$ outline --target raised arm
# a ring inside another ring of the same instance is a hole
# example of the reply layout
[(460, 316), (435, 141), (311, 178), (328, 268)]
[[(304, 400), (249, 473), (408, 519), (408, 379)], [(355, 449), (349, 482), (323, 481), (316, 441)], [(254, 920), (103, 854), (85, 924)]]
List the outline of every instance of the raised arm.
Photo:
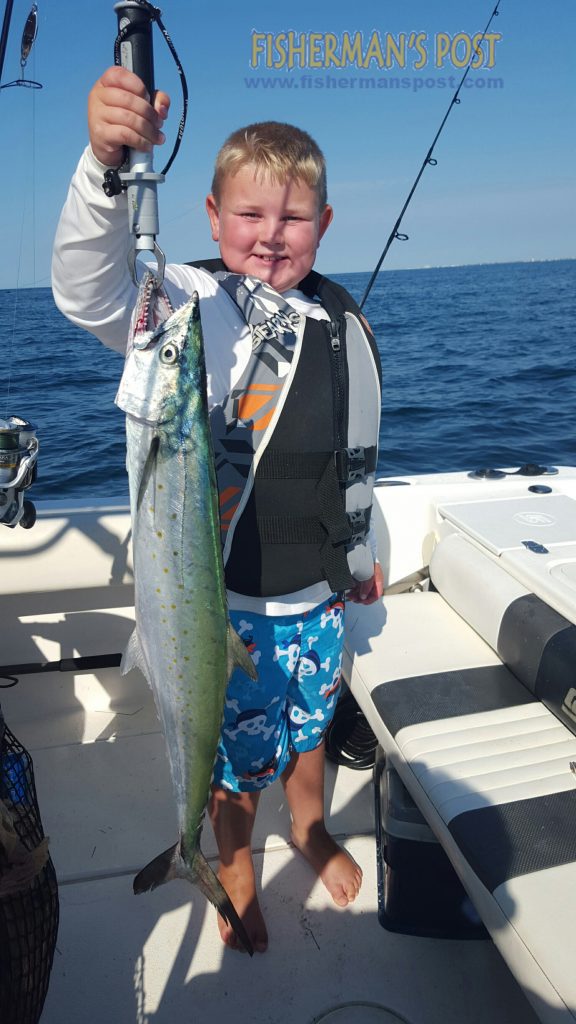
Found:
[(125, 145), (140, 149), (150, 149), (165, 139), (159, 127), (167, 115), (169, 104), (168, 94), (157, 92), (154, 108), (148, 103), (144, 87), (137, 76), (123, 68), (115, 67), (107, 70), (91, 90), (88, 106), (88, 124), (90, 145), (83, 154), (72, 180), (55, 238), (52, 267), (52, 284), (55, 301), (60, 310), (73, 321), (96, 335), (105, 344), (120, 351), (125, 348), (131, 312), (135, 299), (135, 289), (128, 270), (128, 252), (132, 243), (129, 233), (125, 193), (108, 199), (101, 187), (105, 170), (122, 162)]

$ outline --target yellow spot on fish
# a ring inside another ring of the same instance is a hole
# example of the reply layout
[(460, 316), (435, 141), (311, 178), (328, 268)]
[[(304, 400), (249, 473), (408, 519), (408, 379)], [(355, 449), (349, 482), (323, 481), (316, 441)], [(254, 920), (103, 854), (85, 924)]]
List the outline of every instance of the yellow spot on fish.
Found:
[(179, 589), (183, 590), (184, 589), (184, 585), (183, 584), (179, 584), (178, 586), (178, 590)]
[(163, 490), (164, 489), (162, 484), (158, 484), (158, 488), (159, 490)]
[(176, 604), (171, 604), (171, 609), (176, 609)]
[(184, 656), (184, 660), (187, 662), (190, 661), (190, 657), (188, 656)]
[(160, 609), (166, 609), (166, 605), (162, 603), (160, 607), (162, 608)]
[(172, 521), (177, 519), (177, 513), (173, 513), (171, 516)]
[(163, 536), (163, 532), (161, 531), (157, 531), (157, 536), (160, 538), (164, 537)]
[(163, 570), (165, 574), (168, 574), (169, 573), (169, 569), (168, 568), (164, 568)]
[(161, 593), (161, 589), (160, 588), (156, 588), (156, 593), (160, 594)]

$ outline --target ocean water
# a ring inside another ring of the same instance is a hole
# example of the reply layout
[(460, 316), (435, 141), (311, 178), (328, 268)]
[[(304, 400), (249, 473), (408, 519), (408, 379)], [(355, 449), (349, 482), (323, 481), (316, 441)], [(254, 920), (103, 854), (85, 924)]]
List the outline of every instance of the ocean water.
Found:
[[(576, 260), (518, 263), (381, 272), (364, 309), (377, 337), (383, 365), (383, 390), (379, 469), (387, 476), (539, 463), (545, 465), (576, 464)], [(30, 496), (39, 499), (90, 497), (100, 500), (126, 496), (124, 421), (113, 402), (124, 359), (69, 322), (56, 310), (49, 288), (17, 291), (0, 290), (0, 348), (3, 369), (0, 375), (0, 415), (19, 414), (37, 424), (41, 447), (37, 481)], [(334, 275), (358, 299), (362, 296), (369, 274)]]

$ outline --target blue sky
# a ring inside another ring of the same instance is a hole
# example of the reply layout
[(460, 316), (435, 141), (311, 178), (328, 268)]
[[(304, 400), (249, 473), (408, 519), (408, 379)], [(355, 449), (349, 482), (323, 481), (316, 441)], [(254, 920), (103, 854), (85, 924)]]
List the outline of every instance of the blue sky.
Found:
[[(434, 67), (436, 46), (460, 33), (472, 35), (483, 30), (496, 0), (368, 0), (360, 5), (321, 0), (273, 6), (258, 0), (245, 4), (192, 4), (183, 0), (165, 0), (162, 14), (185, 67), (190, 93), (189, 122), (180, 154), (160, 192), (161, 244), (170, 261), (181, 261), (215, 254), (204, 209), (215, 153), (228, 133), (246, 122), (268, 119), (291, 121), (314, 134), (328, 161), (329, 196), (336, 219), (322, 243), (316, 267), (325, 272), (372, 270), (448, 105), (451, 79), (457, 83), (462, 73), (446, 56), (443, 68)], [(576, 210), (574, 179), (576, 103), (573, 44), (576, 33), (576, 6), (569, 0), (503, 0), (491, 30), (502, 36), (494, 42), (494, 66), (473, 71), (460, 105), (453, 109), (435, 152), (439, 166), (427, 169), (402, 226), (411, 241), (394, 244), (383, 267), (387, 269), (575, 256)], [(48, 286), (52, 239), (67, 185), (87, 138), (85, 116), (87, 92), (112, 59), (116, 20), (112, 4), (101, 0), (39, 0), (40, 33), (26, 73), (44, 83), (44, 90), (10, 89), (0, 92), (3, 133), (2, 168), (3, 258), (0, 262), (0, 287)], [(421, 34), (426, 61), (410, 50), (404, 68), (356, 67), (353, 53), (346, 68), (266, 68), (265, 51), (257, 68), (250, 67), (254, 32), (274, 41), (289, 30), (305, 40), (309, 65), (311, 39), (315, 39), (312, 61), (321, 61), (328, 34), (340, 48), (343, 33), (362, 33), (363, 56), (375, 34), (384, 46), (389, 36)], [(179, 120), (178, 80), (166, 46), (156, 32), (156, 82), (173, 94), (167, 151)], [(18, 76), (20, 35), (29, 9), (28, 0), (16, 0), (2, 84)], [(455, 51), (456, 58), (464, 53), (464, 40)]]

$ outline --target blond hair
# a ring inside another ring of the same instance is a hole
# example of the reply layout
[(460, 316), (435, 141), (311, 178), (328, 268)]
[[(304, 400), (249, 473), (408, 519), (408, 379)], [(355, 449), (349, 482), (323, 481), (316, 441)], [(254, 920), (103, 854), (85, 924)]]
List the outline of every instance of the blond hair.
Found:
[(212, 184), (212, 193), (218, 205), (220, 201), (223, 183), (226, 176), (234, 176), (244, 165), (255, 164), (257, 175), (270, 178), (273, 182), (282, 184), (291, 179), (302, 181), (317, 192), (320, 211), (327, 203), (326, 168), (324, 156), (317, 144), (309, 134), (293, 125), (272, 121), (250, 124), (233, 132), (224, 143), (217, 156)]

